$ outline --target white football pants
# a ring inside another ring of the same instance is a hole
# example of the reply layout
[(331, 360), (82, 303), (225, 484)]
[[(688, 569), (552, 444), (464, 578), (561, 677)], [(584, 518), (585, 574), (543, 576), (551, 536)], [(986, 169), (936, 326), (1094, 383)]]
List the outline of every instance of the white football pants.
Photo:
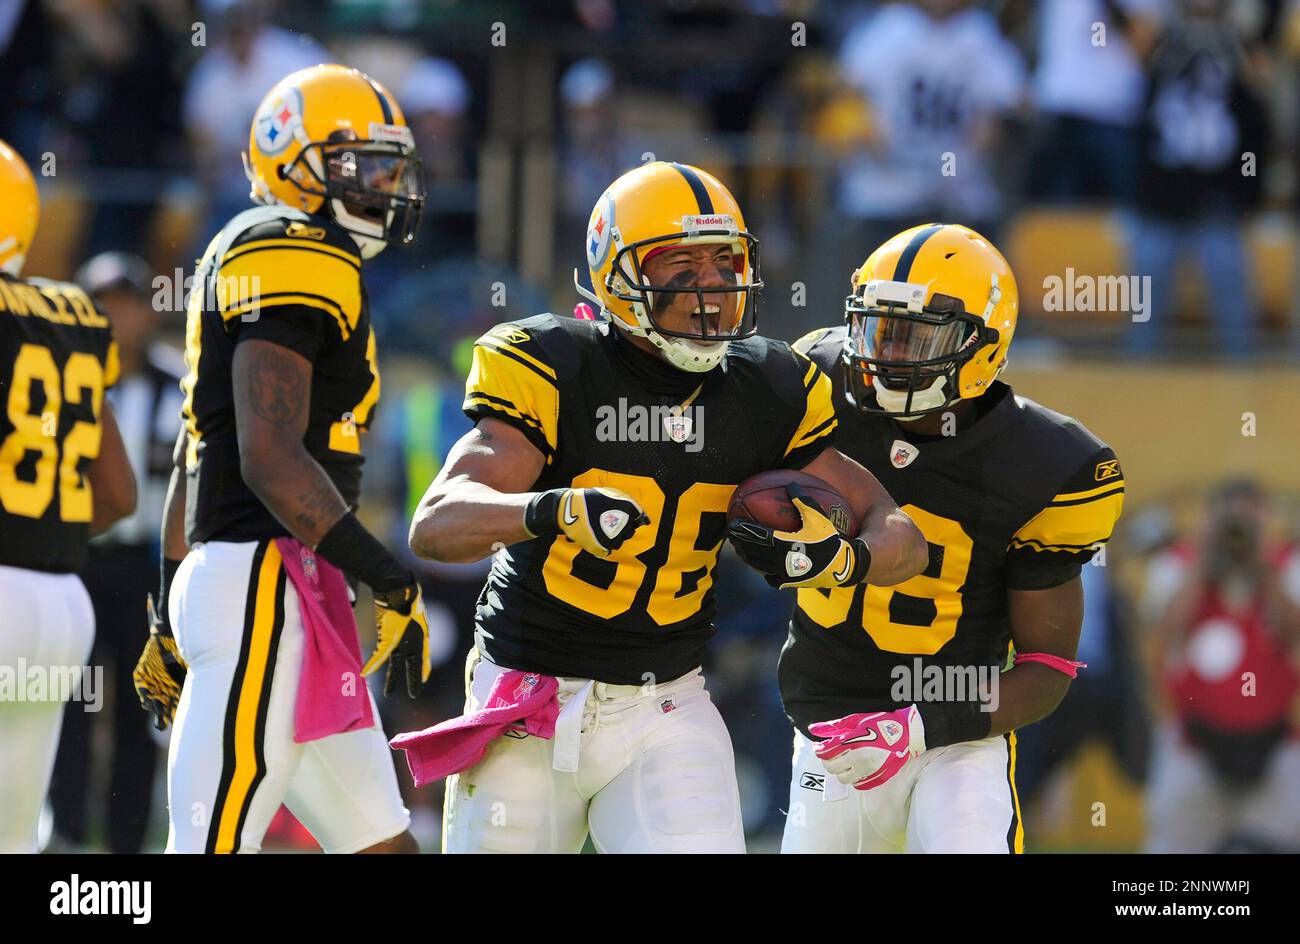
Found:
[(177, 645), (189, 669), (174, 722), (168, 763), (169, 852), (257, 852), (272, 818), (283, 802), (328, 853), (352, 853), (403, 833), (410, 821), (399, 792), (393, 757), (374, 708), (375, 726), (304, 743), (294, 742), (294, 714), (304, 640), (297, 590), (287, 577), (273, 541), (196, 543), (183, 562), (170, 589), (169, 610)]
[[(575, 853), (581, 850), (589, 831), (595, 848), (602, 853), (744, 853), (745, 847), (731, 741), (698, 669), (667, 684), (655, 686), (618, 686), (578, 679), (560, 679), (561, 714), (554, 739), (508, 735), (496, 738), (478, 765), (448, 779), (444, 816), (444, 852)], [(465, 712), (479, 709), (497, 676), (506, 670), (484, 659), (473, 666)]]
[(1023, 852), (1023, 830), (1014, 786), (1015, 734), (935, 748), (910, 759), (892, 779), (872, 790), (860, 791), (828, 774), (814, 752), (815, 743), (796, 731), (789, 811), (782, 841), (782, 853), (998, 853)]
[[(53, 574), (0, 565), (0, 706), (0, 853), (33, 853), (38, 851), (38, 822), (53, 769), (69, 685), (80, 687), (81, 670), (90, 655), (94, 634), (94, 614), (89, 595), (76, 574)], [(84, 710), (84, 706), (73, 702), (69, 710)], [(118, 697), (134, 697), (133, 693), (119, 693)]]

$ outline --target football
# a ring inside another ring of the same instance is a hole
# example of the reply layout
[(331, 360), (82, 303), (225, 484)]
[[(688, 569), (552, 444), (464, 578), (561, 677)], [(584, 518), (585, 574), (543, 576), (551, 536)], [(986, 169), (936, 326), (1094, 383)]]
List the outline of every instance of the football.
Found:
[(795, 470), (777, 469), (757, 474), (747, 479), (737, 487), (729, 503), (728, 520), (748, 519), (778, 530), (791, 531), (799, 529), (801, 522), (800, 515), (787, 494), (787, 485), (799, 485), (811, 499), (815, 500), (843, 535), (857, 535), (859, 524), (849, 502), (828, 484), (815, 476)]

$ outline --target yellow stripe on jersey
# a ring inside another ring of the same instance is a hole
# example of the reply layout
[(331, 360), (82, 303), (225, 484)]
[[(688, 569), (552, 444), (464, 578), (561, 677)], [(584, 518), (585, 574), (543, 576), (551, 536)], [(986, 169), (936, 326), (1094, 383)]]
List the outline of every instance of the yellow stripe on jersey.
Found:
[(791, 344), (791, 346), (797, 353), (806, 355), (822, 336), (828, 332), (831, 328), (819, 328), (809, 332)]
[(357, 325), (361, 309), (361, 286), (358, 258), (323, 244), (304, 245), (301, 240), (272, 239), (256, 241), (236, 248), (225, 255), (215, 278), (215, 294), (218, 307), (225, 321), (258, 309), (263, 310), (281, 305), (303, 305), (325, 311), (337, 322), (342, 338), (345, 342)]
[(223, 748), (226, 752), (209, 834), (208, 851), (212, 853), (231, 853), (239, 851), (241, 831), (257, 785), (265, 773), (265, 762), (260, 738), (264, 725), (272, 679), (270, 665), (278, 637), (282, 612), (278, 603), (282, 587), (282, 559), (275, 541), (267, 541), (261, 562), (252, 578), (256, 582), (250, 590), (251, 613), (246, 614), (244, 650), (241, 654), (242, 671), (235, 675), (228, 705)]
[(304, 243), (303, 239), (285, 238), (269, 238), (245, 243), (235, 247), (226, 252), (221, 261), (223, 267), (230, 261), (242, 255), (267, 249), (285, 249), (313, 251), (329, 254), (350, 262), (359, 268), (361, 264), (360, 256), (321, 242)]
[(1076, 499), (1060, 496), (1016, 532), (1011, 541), (1011, 547), (1051, 551), (1081, 552), (1099, 549), (1110, 537), (1112, 530), (1122, 511), (1124, 493), (1122, 485), (1113, 484), (1091, 498)]
[(524, 421), (527, 426), (538, 431), (552, 452), (558, 445), (559, 391), (552, 368), (516, 347), (494, 338), (484, 337), (474, 348), (472, 365), (466, 384), (465, 408), (497, 412), (507, 417)]
[(548, 365), (530, 355), (521, 349), (498, 338), (491, 337), (480, 338), (480, 343), (487, 344), (503, 352), (521, 358), (554, 380), (556, 376), (555, 371)]
[(1058, 505), (1084, 501), (1117, 490), (1123, 490), (1125, 481), (1121, 478), (1109, 481), (1103, 485), (1083, 491), (1059, 494), (1053, 498), (1051, 504)]
[(810, 362), (804, 378), (806, 401), (804, 416), (786, 448), (785, 456), (831, 434), (836, 426), (835, 412), (833, 404), (833, 386), (829, 377)]

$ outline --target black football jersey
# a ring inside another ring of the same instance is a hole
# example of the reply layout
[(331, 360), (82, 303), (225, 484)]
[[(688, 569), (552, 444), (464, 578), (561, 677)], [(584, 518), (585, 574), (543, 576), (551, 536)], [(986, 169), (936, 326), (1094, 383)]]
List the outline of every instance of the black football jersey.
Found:
[(197, 271), (187, 308), (183, 417), (186, 431), (187, 537), (191, 543), (210, 540), (244, 541), (286, 535), (287, 531), (242, 480), (240, 469), (231, 374), (235, 345), (243, 339), (269, 340), (295, 351), (312, 362), (309, 424), (303, 440), (308, 453), (319, 463), (349, 505), (357, 505), (363, 461), (358, 430), (368, 428), (379, 397), (380, 381), (358, 247), (348, 234), (329, 219), (277, 206), (251, 209), (235, 217), (208, 245)]
[(76, 572), (84, 563), (93, 509), (92, 488), (85, 471), (101, 449), (103, 392), (117, 382), (120, 369), (110, 324), (77, 285), (35, 278), (21, 279), (0, 273), (0, 565), (55, 572)]
[(1075, 420), (1045, 408), (996, 381), (982, 397), (977, 421), (950, 437), (912, 437), (891, 418), (861, 414), (844, 396), (844, 374), (839, 360), (845, 332), (843, 327), (814, 332), (794, 344), (833, 378), (839, 425), (836, 447), (868, 468), (926, 536), (931, 562), (924, 572), (892, 588), (867, 585), (831, 590), (801, 589), (779, 670), (782, 697), (791, 720), (805, 733), (809, 724), (864, 711), (893, 710), (917, 700), (915, 695), (896, 703), (890, 691), (905, 669), (915, 680), (931, 666), (986, 666), (999, 671), (1009, 655), (1008, 589), (1048, 589), (1073, 579), (1108, 539), (1123, 505), (1124, 479), (1114, 452)]
[(630, 368), (653, 357), (632, 347), (611, 325), (545, 314), (494, 328), (477, 341), (464, 408), (472, 420), (493, 417), (519, 428), (545, 456), (546, 465), (534, 488), (607, 486), (634, 496), (651, 520), (608, 559), (596, 558), (562, 535), (519, 543), (497, 552), (477, 610), (477, 644), (490, 660), (507, 667), (618, 684), (664, 683), (697, 667), (713, 627), (713, 572), (725, 534), (727, 508), (735, 486), (757, 471), (805, 466), (832, 442), (835, 420), (829, 378), (786, 344), (757, 337), (731, 343), (721, 365), (702, 375), (679, 374), (692, 389), (657, 394)]

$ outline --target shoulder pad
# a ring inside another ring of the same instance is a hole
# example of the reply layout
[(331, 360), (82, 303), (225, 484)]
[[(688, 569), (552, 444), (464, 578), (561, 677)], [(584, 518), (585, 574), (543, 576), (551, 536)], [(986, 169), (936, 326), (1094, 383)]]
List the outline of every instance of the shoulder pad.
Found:
[(548, 312), (530, 317), (497, 325), (482, 335), (476, 343), (503, 349), (544, 367), (558, 381), (575, 375), (599, 338), (602, 328), (600, 323), (561, 317)]

